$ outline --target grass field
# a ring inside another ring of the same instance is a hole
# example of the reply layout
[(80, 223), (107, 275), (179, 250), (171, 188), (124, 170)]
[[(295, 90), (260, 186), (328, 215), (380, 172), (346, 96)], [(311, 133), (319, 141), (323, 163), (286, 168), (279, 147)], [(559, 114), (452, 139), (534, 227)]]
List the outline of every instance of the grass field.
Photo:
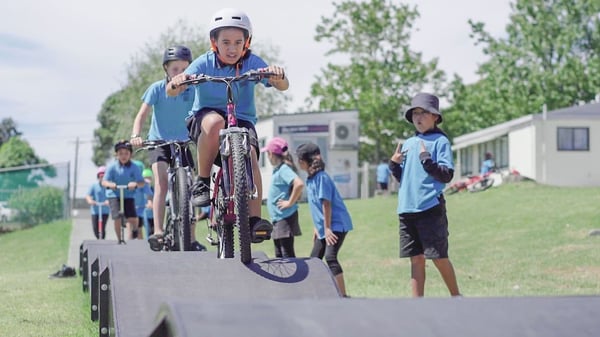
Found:
[[(600, 188), (564, 188), (541, 186), (530, 182), (502, 185), (481, 193), (462, 193), (447, 197), (450, 226), (450, 256), (456, 270), (459, 284), (464, 296), (477, 297), (582, 295), (600, 295), (600, 236), (588, 236), (588, 231), (600, 227)], [(48, 280), (47, 276), (58, 269), (67, 259), (70, 222), (56, 222), (0, 236), (0, 335), (21, 336), (88, 336), (97, 334), (97, 324), (89, 320), (89, 296), (81, 291), (81, 278)], [(348, 293), (355, 297), (410, 297), (408, 260), (398, 258), (398, 231), (395, 195), (365, 200), (346, 200), (356, 228), (348, 235), (340, 254), (340, 261), (344, 269)], [(296, 238), (296, 251), (298, 256), (307, 256), (311, 247), (312, 227), (307, 205), (301, 204), (300, 219), (304, 235)], [(427, 270), (426, 297), (444, 297), (449, 295), (434, 266), (429, 261)], [(272, 242), (268, 241), (252, 247), (273, 256)], [(198, 237), (206, 235), (204, 226), (198, 226)]]

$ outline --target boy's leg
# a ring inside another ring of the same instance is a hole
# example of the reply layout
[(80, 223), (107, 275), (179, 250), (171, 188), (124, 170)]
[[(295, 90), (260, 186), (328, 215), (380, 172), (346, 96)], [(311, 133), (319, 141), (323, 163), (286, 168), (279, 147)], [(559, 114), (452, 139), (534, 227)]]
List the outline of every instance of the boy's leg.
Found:
[(132, 234), (138, 229), (138, 219), (136, 211), (135, 202), (133, 198), (125, 198), (124, 203), (124, 214), (127, 221), (126, 232), (127, 230), (127, 240), (135, 239)]
[(201, 118), (201, 124), (197, 121), (191, 124), (190, 128), (196, 128), (196, 130), (190, 130), (190, 135), (192, 138), (197, 137), (198, 178), (192, 186), (192, 203), (198, 207), (207, 206), (210, 202), (210, 174), (213, 163), (219, 151), (219, 131), (224, 128), (225, 124), (223, 117), (216, 112), (210, 112), (203, 115), (201, 114), (194, 118), (198, 119)]
[(152, 165), (155, 183), (154, 188), (153, 202), (152, 202), (154, 222), (153, 233), (160, 234), (164, 233), (164, 229), (165, 203), (166, 197), (168, 190), (167, 162), (159, 161)]
[[(260, 170), (258, 164), (257, 150), (252, 146), (251, 155), (252, 167), (254, 180), (257, 190), (257, 198), (249, 201), (249, 210), (250, 222), (253, 238), (253, 243), (260, 243), (265, 239), (269, 239), (274, 226), (269, 221), (262, 218), (261, 215), (262, 191), (262, 179)], [(259, 235), (256, 233), (269, 233), (266, 235)]]
[(291, 258), (296, 257), (295, 253), (294, 244), (294, 237), (292, 236), (288, 238), (286, 238), (280, 239), (281, 250), (282, 252), (282, 257), (287, 258)]
[(424, 255), (419, 255), (410, 257), (411, 267), (411, 278), (410, 282), (412, 291), (412, 297), (424, 297), (424, 288), (426, 276), (425, 271), (425, 263), (426, 263)]
[(448, 258), (442, 258), (438, 259), (433, 259), (434, 264), (440, 273), (449, 291), (451, 296), (459, 296), (460, 294), (455, 273), (453, 266), (451, 262)]

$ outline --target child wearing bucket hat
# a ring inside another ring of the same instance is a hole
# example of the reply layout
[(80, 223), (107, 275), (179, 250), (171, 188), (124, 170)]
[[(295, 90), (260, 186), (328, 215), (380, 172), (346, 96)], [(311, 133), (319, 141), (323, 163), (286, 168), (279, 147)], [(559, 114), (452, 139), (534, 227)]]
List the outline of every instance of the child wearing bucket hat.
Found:
[(451, 295), (456, 296), (460, 295), (453, 266), (448, 257), (448, 224), (444, 197), (442, 193), (446, 183), (452, 180), (454, 171), (452, 151), (448, 137), (438, 126), (443, 120), (439, 107), (439, 98), (429, 93), (419, 93), (412, 99), (410, 108), (405, 111), (405, 119), (415, 126), (416, 134), (405, 141), (401, 148), (400, 143), (390, 159), (390, 170), (400, 184), (398, 195), (398, 207), (400, 234), (400, 258), (410, 258), (411, 266), (411, 284), (413, 297), (424, 297), (425, 273), (426, 259), (431, 259), (441, 275)]
[(301, 231), (298, 219), (298, 207), (297, 203), (301, 196), (304, 188), (304, 183), (296, 172), (296, 168), (288, 149), (288, 144), (286, 140), (280, 137), (273, 137), (260, 152), (266, 152), (273, 169), (270, 186), (267, 198), (267, 209), (270, 215), (274, 227), (270, 237), (273, 241), (275, 250), (275, 256), (279, 258), (287, 258), (296, 257), (294, 245), (294, 237), (301, 235)]

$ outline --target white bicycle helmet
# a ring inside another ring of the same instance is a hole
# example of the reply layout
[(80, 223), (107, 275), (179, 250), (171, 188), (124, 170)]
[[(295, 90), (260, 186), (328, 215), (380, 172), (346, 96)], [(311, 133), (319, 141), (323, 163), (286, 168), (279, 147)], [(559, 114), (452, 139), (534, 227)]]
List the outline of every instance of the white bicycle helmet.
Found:
[(214, 34), (216, 30), (220, 28), (231, 27), (239, 28), (245, 30), (248, 34), (248, 40), (250, 40), (252, 36), (252, 25), (247, 15), (243, 12), (237, 9), (231, 8), (225, 8), (218, 11), (212, 16), (211, 21), (209, 27), (210, 37), (214, 39)]

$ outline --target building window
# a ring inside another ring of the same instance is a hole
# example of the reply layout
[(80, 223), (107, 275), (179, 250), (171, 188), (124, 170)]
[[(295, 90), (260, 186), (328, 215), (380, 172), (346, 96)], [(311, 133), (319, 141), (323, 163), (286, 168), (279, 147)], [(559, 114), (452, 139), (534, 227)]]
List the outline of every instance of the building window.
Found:
[(585, 127), (572, 128), (568, 127), (557, 127), (557, 149), (560, 151), (589, 151), (589, 128)]

